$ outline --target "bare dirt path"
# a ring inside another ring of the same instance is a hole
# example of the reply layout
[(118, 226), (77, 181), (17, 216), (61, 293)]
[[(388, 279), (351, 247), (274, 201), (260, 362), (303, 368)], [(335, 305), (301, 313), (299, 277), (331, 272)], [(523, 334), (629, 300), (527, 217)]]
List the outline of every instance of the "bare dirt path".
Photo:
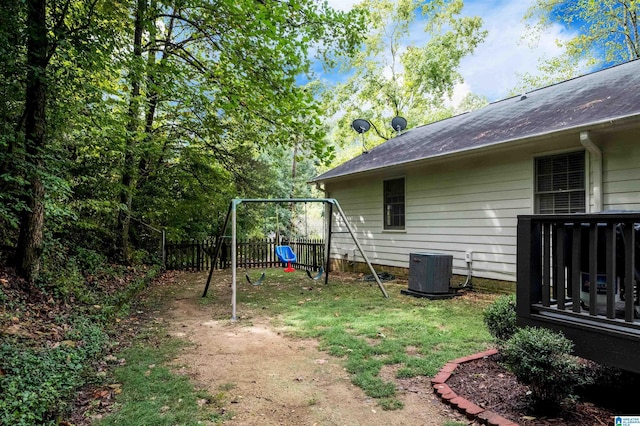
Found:
[[(261, 312), (247, 312), (245, 307), (237, 322), (230, 321), (230, 304), (203, 304), (200, 297), (206, 278), (206, 274), (184, 273), (176, 276), (178, 290), (170, 297), (165, 318), (168, 322), (170, 335), (189, 340), (193, 345), (184, 349), (174, 363), (183, 374), (188, 374), (199, 387), (206, 389), (213, 395), (223, 395), (226, 411), (233, 413), (233, 418), (224, 424), (240, 425), (442, 425), (448, 421), (466, 421), (438, 400), (433, 393), (427, 377), (397, 382), (400, 398), (404, 403), (404, 408), (396, 411), (384, 411), (359, 388), (351, 384), (349, 374), (343, 369), (342, 361), (318, 350), (316, 341), (288, 338), (283, 330), (273, 325), (272, 318), (263, 316)], [(223, 300), (230, 300), (229, 276), (219, 275), (212, 283), (211, 291)]]

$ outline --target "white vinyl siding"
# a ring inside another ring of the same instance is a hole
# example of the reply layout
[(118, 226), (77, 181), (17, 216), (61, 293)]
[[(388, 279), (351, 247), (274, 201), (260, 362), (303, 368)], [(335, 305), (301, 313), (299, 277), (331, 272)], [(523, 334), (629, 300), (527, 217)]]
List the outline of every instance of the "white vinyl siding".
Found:
[(603, 209), (608, 210), (629, 210), (640, 211), (640, 138), (638, 130), (623, 134), (602, 144), (603, 158)]
[[(426, 162), (408, 167), (368, 174), (363, 178), (327, 182), (325, 186), (329, 195), (339, 201), (371, 263), (408, 268), (409, 254), (415, 252), (439, 252), (453, 255), (453, 273), (466, 275), (465, 251), (473, 251), (473, 277), (516, 281), (516, 263), (517, 215), (534, 213), (535, 158), (583, 150), (578, 134), (566, 134), (559, 137), (550, 138), (541, 143), (528, 144), (502, 152), (440, 161)], [(604, 210), (640, 210), (640, 138), (638, 129), (594, 136), (594, 142), (602, 152), (602, 197)], [(380, 213), (383, 205), (383, 179), (405, 176), (405, 233), (383, 232), (383, 219)], [(331, 256), (352, 261), (363, 261), (348, 234), (334, 234)], [(592, 207), (594, 179), (592, 169), (596, 157), (585, 151), (585, 204)], [(334, 231), (346, 230), (334, 222)]]
[[(529, 155), (517, 161), (505, 156), (501, 159), (495, 160), (492, 167), (478, 166), (471, 161), (464, 170), (452, 171), (444, 167), (427, 167), (410, 171), (405, 174), (406, 205), (405, 234), (382, 233), (383, 224), (379, 213), (382, 202), (382, 178), (346, 181), (329, 187), (331, 197), (337, 198), (355, 230), (372, 263), (408, 267), (409, 253), (431, 251), (454, 255), (454, 273), (466, 275), (465, 251), (473, 251), (473, 276), (515, 281), (517, 214), (531, 214), (531, 184), (532, 164)], [(332, 245), (337, 248), (331, 255), (349, 260), (363, 261), (347, 234), (336, 234)]]

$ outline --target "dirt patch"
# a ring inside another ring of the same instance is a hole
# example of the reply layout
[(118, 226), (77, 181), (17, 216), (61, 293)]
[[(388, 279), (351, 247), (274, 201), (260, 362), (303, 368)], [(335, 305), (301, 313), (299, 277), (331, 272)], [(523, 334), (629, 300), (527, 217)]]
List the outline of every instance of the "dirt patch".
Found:
[[(163, 315), (168, 322), (170, 335), (189, 340), (193, 345), (185, 349), (173, 363), (181, 373), (189, 375), (199, 387), (206, 389), (213, 395), (223, 395), (227, 412), (233, 413), (233, 418), (225, 424), (250, 425), (362, 425), (383, 424), (406, 425), (441, 425), (450, 420), (465, 421), (463, 417), (438, 400), (434, 394), (427, 377), (396, 381), (398, 388), (398, 398), (404, 402), (404, 408), (396, 411), (384, 411), (377, 404), (376, 400), (368, 397), (350, 382), (350, 376), (343, 368), (342, 361), (317, 350), (318, 343), (312, 340), (295, 339), (285, 335), (284, 330), (273, 326), (273, 318), (262, 315), (262, 311), (248, 311), (245, 306), (238, 322), (229, 321), (230, 312), (222, 312), (223, 307), (201, 304), (201, 294), (206, 278), (204, 274), (184, 274), (178, 276), (180, 291), (168, 301), (167, 311)], [(230, 300), (229, 277), (218, 275), (210, 290), (223, 300)]]

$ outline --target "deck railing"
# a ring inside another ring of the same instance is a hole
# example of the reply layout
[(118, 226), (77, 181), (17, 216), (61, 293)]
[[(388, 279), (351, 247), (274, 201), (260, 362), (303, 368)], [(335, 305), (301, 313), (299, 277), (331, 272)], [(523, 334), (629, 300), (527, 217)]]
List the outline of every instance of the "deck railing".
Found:
[(552, 215), (527, 215), (518, 217), (517, 278), (517, 316), (520, 324), (546, 327), (562, 331), (569, 338), (574, 341), (576, 353), (586, 358), (634, 371), (640, 372), (640, 313), (638, 285), (640, 278), (640, 213), (601, 213), (597, 214)]

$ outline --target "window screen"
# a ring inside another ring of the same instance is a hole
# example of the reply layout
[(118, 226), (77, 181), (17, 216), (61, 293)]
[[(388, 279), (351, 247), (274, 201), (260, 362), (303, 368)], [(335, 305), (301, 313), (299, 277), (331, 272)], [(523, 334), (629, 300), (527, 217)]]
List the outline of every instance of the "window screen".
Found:
[(397, 178), (399, 179), (385, 180), (384, 184), (384, 229), (404, 229), (405, 225), (405, 178)]
[(536, 213), (544, 214), (577, 213), (585, 212), (585, 162), (584, 151), (536, 158), (536, 183), (535, 187)]

